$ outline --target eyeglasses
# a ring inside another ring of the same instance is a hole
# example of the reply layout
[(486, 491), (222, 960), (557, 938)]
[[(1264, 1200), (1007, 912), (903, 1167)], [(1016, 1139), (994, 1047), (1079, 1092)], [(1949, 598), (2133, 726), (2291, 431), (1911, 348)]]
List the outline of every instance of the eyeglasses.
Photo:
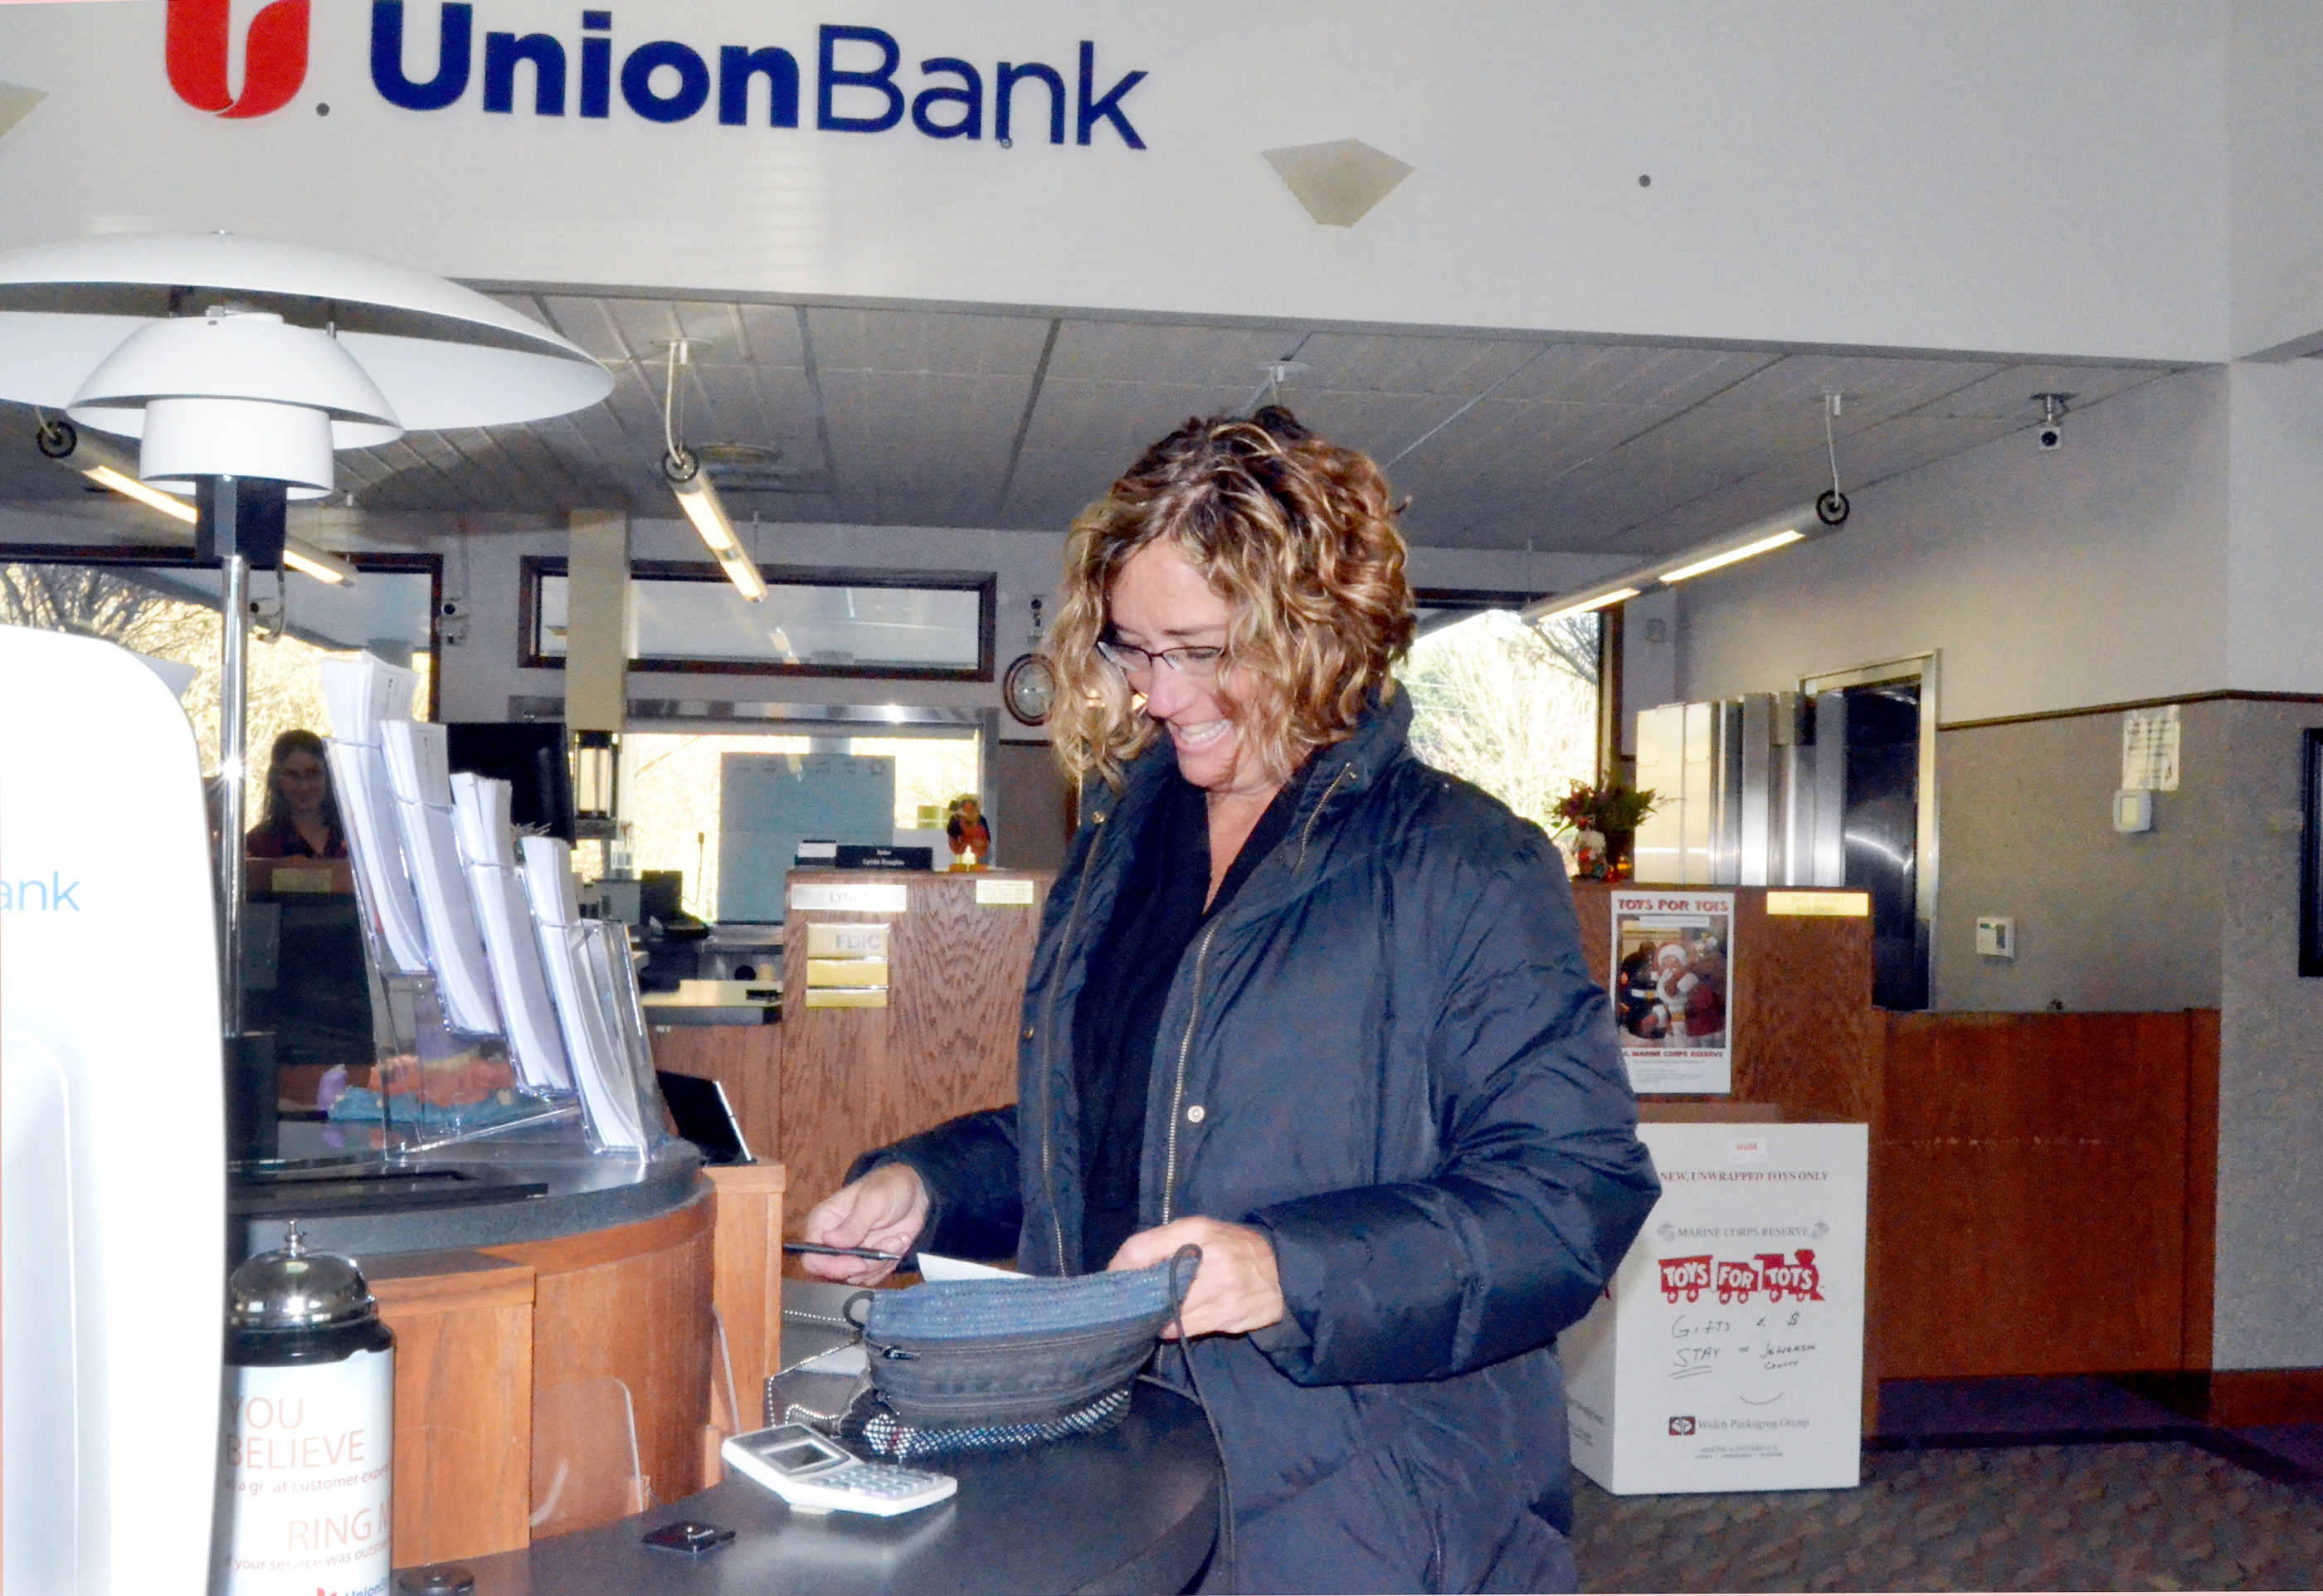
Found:
[(1202, 678), (1214, 676), (1226, 650), (1217, 646), (1189, 646), (1152, 652), (1111, 639), (1100, 639), (1095, 644), (1098, 654), (1125, 674), (1151, 673), (1158, 664), (1180, 674)]

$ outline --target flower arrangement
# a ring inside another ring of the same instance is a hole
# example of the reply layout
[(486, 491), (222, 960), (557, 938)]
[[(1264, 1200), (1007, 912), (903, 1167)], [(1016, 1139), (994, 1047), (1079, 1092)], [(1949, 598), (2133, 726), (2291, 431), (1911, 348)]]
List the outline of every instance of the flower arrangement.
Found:
[[(1552, 808), (1564, 828), (1575, 833), (1575, 875), (1592, 879), (1621, 879), (1627, 875), (1626, 839), (1656, 806), (1657, 793), (1651, 790), (1640, 791), (1615, 783), (1600, 787), (1576, 779)], [(1610, 839), (1618, 836), (1625, 840), (1619, 846)]]
[(1599, 786), (1576, 779), (1554, 806), (1554, 812), (1566, 827), (1577, 832), (1584, 830), (1608, 833), (1632, 831), (1656, 808), (1657, 794), (1652, 790), (1639, 791), (1617, 783)]

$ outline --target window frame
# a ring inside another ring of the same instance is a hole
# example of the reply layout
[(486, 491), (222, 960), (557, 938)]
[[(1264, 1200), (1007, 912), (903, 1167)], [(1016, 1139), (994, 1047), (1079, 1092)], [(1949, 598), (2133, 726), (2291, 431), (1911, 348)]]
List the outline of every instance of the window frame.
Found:
[[(840, 665), (767, 661), (647, 657), (628, 661), (629, 672), (888, 681), (993, 682), (996, 674), (997, 573), (990, 572), (760, 564), (756, 568), (769, 586), (919, 589), (977, 593), (978, 604), (978, 661), (974, 667)], [(564, 670), (566, 656), (542, 653), (538, 647), (539, 593), (544, 577), (569, 576), (569, 561), (565, 555), (532, 555), (521, 559), (519, 599), (518, 665), (521, 669)], [(723, 569), (713, 562), (632, 561), (630, 579), (728, 583)]]
[[(218, 570), (222, 561), (197, 559), (189, 546), (117, 545), (81, 546), (0, 543), (0, 564), (48, 564)], [(428, 553), (333, 551), (334, 556), (346, 562), (359, 575), (366, 572), (409, 574), (424, 573), (429, 579), (427, 649), (430, 664), (428, 674), (428, 720), (441, 719), (443, 555)], [(299, 635), (294, 623), (290, 635)]]

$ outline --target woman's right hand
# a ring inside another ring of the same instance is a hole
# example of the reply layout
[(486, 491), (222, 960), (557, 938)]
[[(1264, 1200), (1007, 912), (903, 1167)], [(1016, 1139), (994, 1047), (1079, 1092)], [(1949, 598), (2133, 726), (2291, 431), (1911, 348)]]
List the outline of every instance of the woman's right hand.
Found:
[[(924, 1225), (931, 1205), (928, 1192), (917, 1171), (906, 1163), (886, 1163), (819, 1204), (808, 1214), (802, 1231), (804, 1241), (823, 1245), (860, 1247), (908, 1255)], [(797, 1257), (803, 1272), (813, 1277), (861, 1286), (874, 1285), (892, 1273), (897, 1265), (888, 1261), (804, 1252)]]

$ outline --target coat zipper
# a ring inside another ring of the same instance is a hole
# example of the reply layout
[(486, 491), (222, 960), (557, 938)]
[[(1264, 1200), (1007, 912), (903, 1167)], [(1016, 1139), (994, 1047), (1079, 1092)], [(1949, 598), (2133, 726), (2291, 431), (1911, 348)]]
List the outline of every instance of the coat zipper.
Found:
[[(1179, 1050), (1165, 1147), (1165, 1174), (1160, 1223), (1171, 1223), (1174, 1207), (1176, 1153), (1190, 1049), (1200, 1014), (1203, 973), (1207, 949), (1218, 926), (1215, 922), (1206, 930), (1197, 949), (1189, 1021)], [(1302, 867), (1316, 820), (1341, 781), (1346, 777), (1351, 767), (1343, 767), (1318, 800), (1302, 834), (1299, 862)]]
[(1049, 1108), (1057, 999), (1062, 984), (1063, 963), (1070, 955), (1073, 931), (1081, 912), (1103, 827), (1110, 813), (1097, 817), (1073, 903), (1059, 942), (1059, 967), (1051, 975), (1051, 985), (1042, 1021), (1041, 1082), (1042, 1089), (1041, 1124), (1041, 1156), (1044, 1197), (1051, 1219), (1059, 1275), (1070, 1274), (1054, 1192), (1051, 1139), (1052, 1115)]
[(1178, 1131), (1190, 1049), (1200, 1011), (1203, 970), (1207, 950), (1218, 926), (1214, 922), (1204, 932), (1197, 951), (1191, 995), (1191, 1009), (1178, 1057), (1170, 1119), (1166, 1134), (1165, 1177), (1161, 1214), (1162, 1224), (1170, 1224), (1174, 1204), (1175, 1169)]

